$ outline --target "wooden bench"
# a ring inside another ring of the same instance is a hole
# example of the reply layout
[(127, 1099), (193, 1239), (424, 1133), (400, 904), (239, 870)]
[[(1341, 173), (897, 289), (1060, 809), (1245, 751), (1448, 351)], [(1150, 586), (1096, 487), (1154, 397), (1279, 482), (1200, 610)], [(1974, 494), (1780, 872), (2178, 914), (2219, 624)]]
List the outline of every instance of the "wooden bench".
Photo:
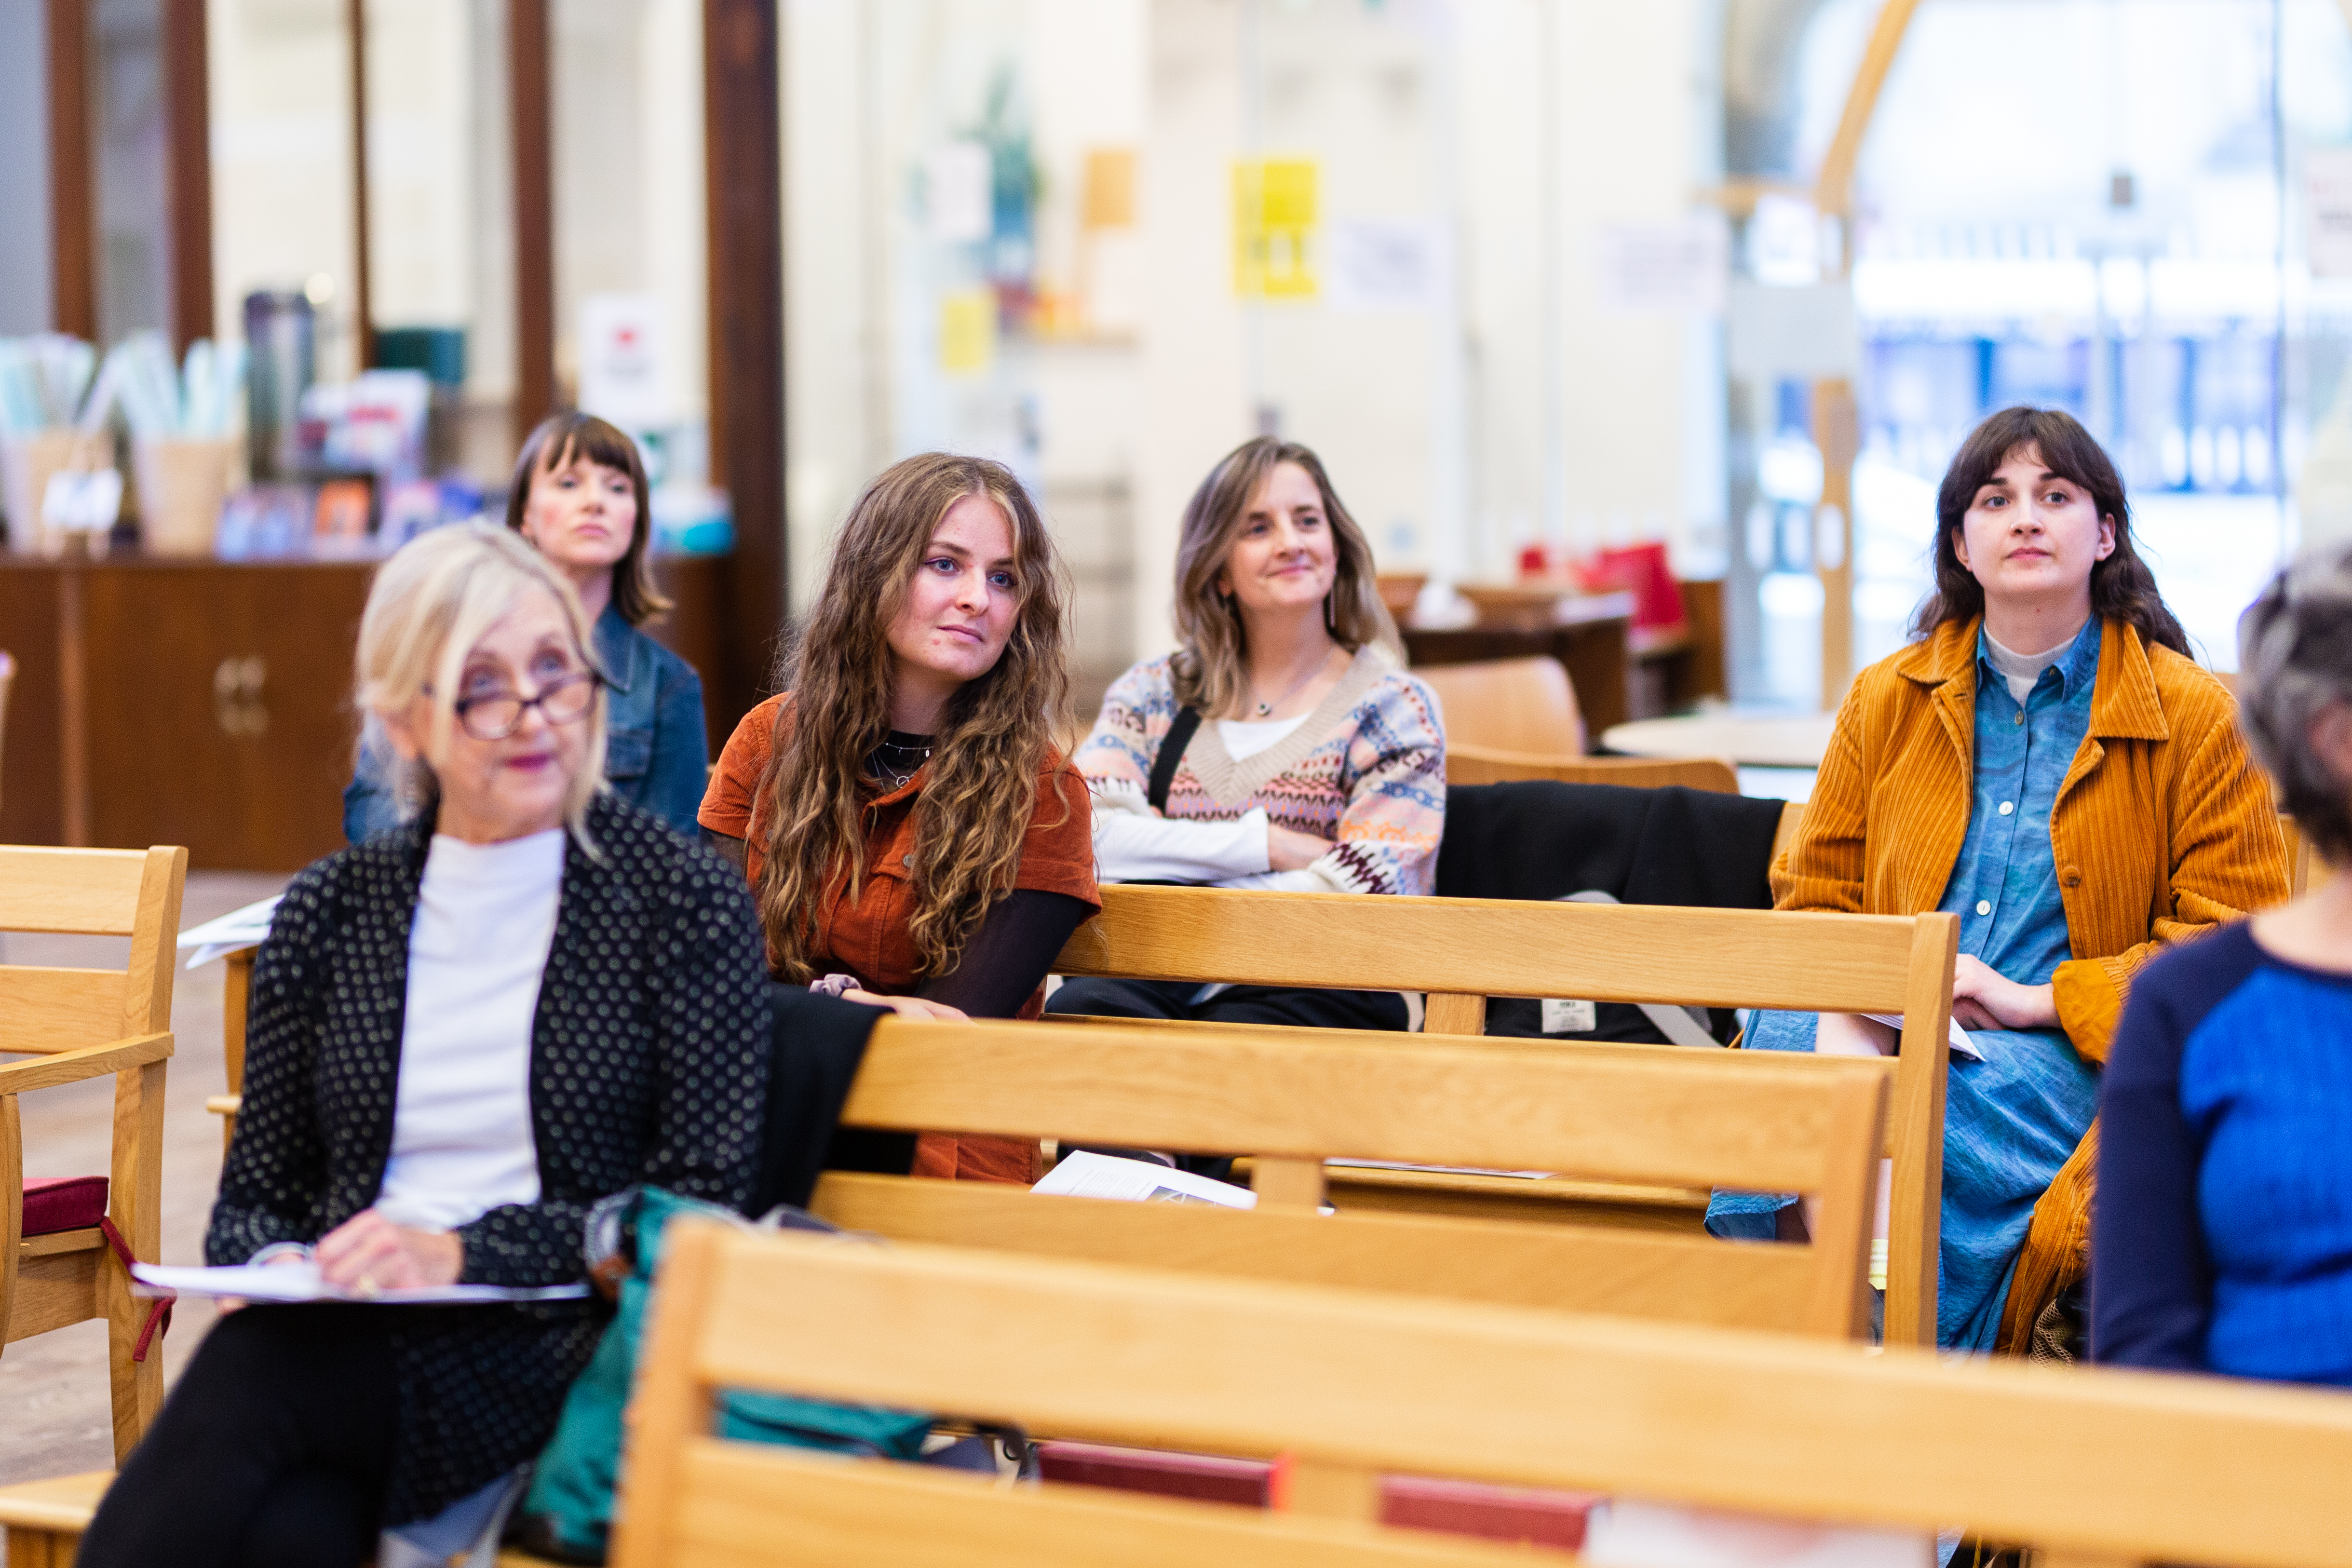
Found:
[[(1267, 1027), (1192, 1034), (1017, 1023), (919, 1024), (894, 1018), (878, 1023), (841, 1116), (845, 1124), (1200, 1152), (1250, 1149), (1257, 1208), (1247, 1212), (1178, 1203), (1129, 1204), (1031, 1194), (1022, 1188), (833, 1172), (823, 1176), (811, 1207), (845, 1228), (899, 1238), (1527, 1305), (1858, 1338), (1867, 1331), (1865, 1270), (1889, 1071), (1885, 1062), (1846, 1060), (1829, 1072), (1769, 1056), (1643, 1049), (1540, 1052), (1398, 1037), (1374, 1050), (1356, 1037)], [(1809, 1246), (1738, 1246), (1701, 1236), (1643, 1235), (1619, 1229), (1376, 1213), (1318, 1214), (1329, 1157), (1568, 1172), (1645, 1183), (1735, 1186), (1818, 1194), (1818, 1229)]]
[[(1375, 1522), (1385, 1472), (1490, 1480), (1924, 1534), (1954, 1527), (2035, 1549), (2047, 1568), (2159, 1563), (2304, 1568), (2352, 1566), (2342, 1481), (2352, 1470), (2352, 1402), (2340, 1394), (2199, 1378), (1937, 1358), (1898, 1347), (1876, 1356), (1801, 1340), (915, 1247), (882, 1249), (687, 1226), (668, 1241), (625, 1467), (614, 1565), (895, 1563), (1027, 1568), (1042, 1563), (1570, 1563), (1572, 1556), (1386, 1530)], [(1276, 1512), (1059, 1487), (1006, 1489), (982, 1478), (724, 1441), (711, 1435), (716, 1396), (736, 1387), (895, 1405), (1092, 1434), (1100, 1440), (1285, 1458), (1286, 1484)]]
[[(1488, 994), (1904, 1015), (1906, 1023), (1895, 1072), (1886, 1151), (1894, 1164), (1885, 1332), (1889, 1343), (1935, 1342), (1945, 1082), (1951, 984), (1959, 923), (1951, 914), (1889, 917), (1507, 900), (1276, 893), (1196, 888), (1112, 886), (1102, 889), (1103, 911), (1076, 931), (1055, 963), (1057, 973), (1192, 983), (1226, 982), (1428, 992), (1426, 1034), (1475, 1037), (1494, 1048), (1574, 1052), (1595, 1047), (1570, 1043), (1488, 1041), (1482, 1032)], [(1399, 1176), (1386, 1181), (1349, 1179), (1343, 1203), (1360, 1207), (1366, 1192), (1385, 1190), (1394, 1202), (1451, 1207), (1443, 1185), (1475, 1187), (1465, 1195), (1490, 1207), (1517, 1201), (1490, 1179), (1424, 1179)], [(1203, 1026), (1090, 1018), (1082, 1021), (1166, 1037)], [(1666, 1214), (1681, 1226), (1696, 1223), (1704, 1195), (1685, 1192)], [(1412, 1037), (1368, 1032), (1344, 1035), (1366, 1047)], [(1806, 1070), (1821, 1070), (1831, 1058), (1791, 1056)], [(1622, 1194), (1627, 1207), (1643, 1207), (1643, 1194)], [(1675, 1052), (1679, 1047), (1621, 1047)]]

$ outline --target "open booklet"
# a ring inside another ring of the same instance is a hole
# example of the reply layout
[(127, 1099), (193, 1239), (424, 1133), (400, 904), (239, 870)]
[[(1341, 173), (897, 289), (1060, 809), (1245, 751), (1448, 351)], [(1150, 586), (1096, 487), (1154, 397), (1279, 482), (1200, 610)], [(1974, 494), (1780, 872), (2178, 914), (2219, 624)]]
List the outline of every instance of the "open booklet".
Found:
[[(1976, 1046), (1967, 1032), (1955, 1021), (1948, 1021), (1950, 1055), (1979, 1062), (1984, 1059), (1981, 1049)], [(1900, 1015), (1864, 1014), (1860, 1016), (1892, 1027), (1899, 1034), (1904, 1026), (1904, 1016)]]
[(1247, 1189), (1149, 1162), (1109, 1156), (1086, 1151), (1075, 1151), (1063, 1156), (1043, 1180), (1032, 1186), (1033, 1193), (1136, 1202), (1192, 1204), (1248, 1209), (1255, 1207), (1257, 1194)]
[(237, 1297), (252, 1302), (291, 1303), (331, 1301), (388, 1304), (443, 1304), (536, 1301), (583, 1299), (589, 1293), (585, 1283), (531, 1289), (465, 1284), (418, 1289), (377, 1290), (372, 1294), (324, 1283), (314, 1262), (301, 1261), (276, 1264), (211, 1267), (170, 1267), (141, 1263), (132, 1265), (133, 1280), (156, 1291), (168, 1290), (189, 1296)]
[(232, 911), (180, 933), (175, 945), (182, 951), (194, 950), (185, 967), (192, 970), (233, 952), (259, 945), (268, 936), (274, 912), (283, 895), (278, 895)]

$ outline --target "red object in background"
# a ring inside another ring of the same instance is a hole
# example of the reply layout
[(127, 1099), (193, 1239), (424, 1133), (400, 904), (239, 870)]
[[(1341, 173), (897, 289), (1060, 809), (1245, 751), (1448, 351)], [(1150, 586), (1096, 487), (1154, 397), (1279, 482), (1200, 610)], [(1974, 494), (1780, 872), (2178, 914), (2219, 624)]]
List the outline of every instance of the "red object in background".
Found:
[(1268, 1506), (1270, 1465), (1264, 1461), (1134, 1449), (1066, 1441), (1046, 1441), (1037, 1445), (1039, 1473), (1044, 1480), (1104, 1487), (1113, 1489), (1263, 1508)]
[(1382, 1479), (1381, 1524), (1414, 1528), (1575, 1551), (1583, 1547), (1589, 1513), (1604, 1499), (1596, 1494), (1532, 1489), (1436, 1479), (1391, 1476)]
[(1664, 631), (1682, 628), (1686, 619), (1684, 600), (1672, 573), (1665, 544), (1656, 542), (1600, 551), (1578, 570), (1589, 590), (1622, 590), (1635, 595), (1636, 605), (1632, 626), (1636, 630)]
[[(1596, 1494), (1512, 1488), (1450, 1479), (1391, 1476), (1381, 1478), (1381, 1523), (1391, 1526), (1431, 1530), (1492, 1540), (1574, 1550), (1581, 1548), (1590, 1510), (1603, 1500)], [(1291, 1456), (1266, 1462), (1049, 1440), (1038, 1445), (1039, 1472), (1045, 1480), (1259, 1508), (1282, 1507)]]
[(1517, 560), (1518, 574), (1522, 580), (1539, 579), (1549, 574), (1550, 570), (1547, 547), (1541, 543), (1527, 545), (1520, 550)]

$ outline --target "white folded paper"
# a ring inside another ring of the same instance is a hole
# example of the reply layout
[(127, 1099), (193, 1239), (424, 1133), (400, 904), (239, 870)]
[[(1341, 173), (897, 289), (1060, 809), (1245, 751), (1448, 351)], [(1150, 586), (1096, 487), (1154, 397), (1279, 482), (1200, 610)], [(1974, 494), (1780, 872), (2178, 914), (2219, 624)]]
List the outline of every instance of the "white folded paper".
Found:
[[(1948, 1020), (1949, 1050), (1951, 1054), (1970, 1060), (1980, 1061), (1984, 1058), (1981, 1051), (1956, 1020)], [(1899, 1034), (1904, 1026), (1904, 1016), (1866, 1014), (1861, 1016), (1893, 1027)]]
[(180, 950), (195, 949), (185, 966), (191, 970), (233, 952), (259, 945), (268, 936), (275, 910), (280, 900), (282, 894), (254, 903), (179, 933), (176, 944)]
[(1151, 1163), (1076, 1151), (1063, 1156), (1043, 1180), (1032, 1186), (1033, 1193), (1150, 1203), (1202, 1204), (1238, 1209), (1255, 1208), (1257, 1195), (1250, 1190)]
[(137, 1284), (189, 1296), (236, 1297), (250, 1301), (278, 1304), (328, 1301), (385, 1304), (446, 1304), (541, 1301), (582, 1299), (589, 1293), (585, 1283), (539, 1288), (511, 1288), (473, 1284), (375, 1291), (372, 1294), (324, 1283), (314, 1262), (299, 1261), (276, 1264), (211, 1267), (173, 1267), (135, 1263), (131, 1270)]

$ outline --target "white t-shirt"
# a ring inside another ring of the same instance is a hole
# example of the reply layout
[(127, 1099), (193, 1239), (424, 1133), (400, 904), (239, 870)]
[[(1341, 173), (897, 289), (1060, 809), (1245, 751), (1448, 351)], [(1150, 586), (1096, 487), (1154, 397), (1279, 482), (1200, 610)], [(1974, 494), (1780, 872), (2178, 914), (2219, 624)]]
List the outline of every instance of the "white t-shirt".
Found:
[(421, 1228), (450, 1230), (501, 1205), (534, 1203), (541, 1192), (530, 1116), (530, 1062), (536, 1007), (557, 920), (566, 835), (561, 828), (493, 845), (472, 845), (437, 834), (430, 844), (410, 939), (405, 1011), (391, 1154), (375, 1208), (395, 1223)]

